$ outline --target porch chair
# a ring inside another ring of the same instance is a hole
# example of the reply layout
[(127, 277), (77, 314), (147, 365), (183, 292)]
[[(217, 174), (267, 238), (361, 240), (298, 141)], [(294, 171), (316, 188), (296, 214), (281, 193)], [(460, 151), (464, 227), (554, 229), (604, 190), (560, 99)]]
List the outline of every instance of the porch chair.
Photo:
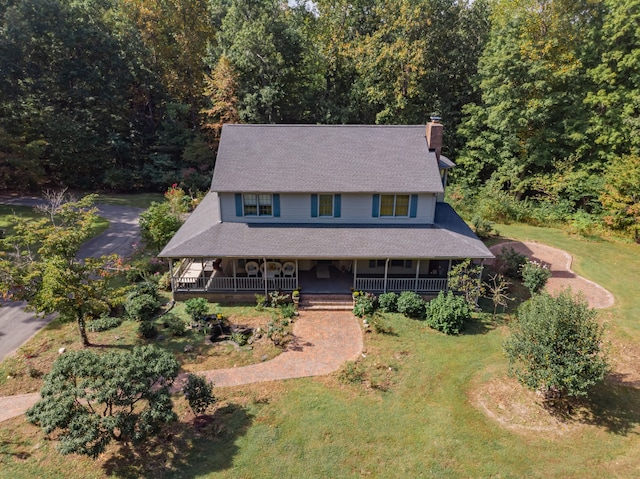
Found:
[(256, 277), (258, 276), (259, 268), (260, 270), (258, 263), (254, 262), (255, 261), (250, 261), (245, 264), (245, 270), (246, 272), (248, 277)]
[(291, 277), (293, 278), (295, 274), (295, 263), (291, 262), (285, 262), (282, 267), (282, 271), (283, 277)]

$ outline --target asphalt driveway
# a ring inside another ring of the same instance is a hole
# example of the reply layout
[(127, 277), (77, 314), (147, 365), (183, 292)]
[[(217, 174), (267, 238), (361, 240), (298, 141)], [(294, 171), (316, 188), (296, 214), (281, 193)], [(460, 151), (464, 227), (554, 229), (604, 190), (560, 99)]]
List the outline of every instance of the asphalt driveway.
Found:
[[(81, 247), (79, 254), (80, 258), (95, 257), (114, 253), (126, 257), (133, 252), (134, 246), (140, 239), (138, 220), (143, 209), (138, 208), (97, 204), (100, 216), (106, 218), (109, 222), (109, 228), (104, 232), (88, 241)], [(25, 302), (11, 302), (1, 301), (0, 306), (0, 360), (23, 344), (51, 320), (53, 316), (39, 318), (30, 313), (24, 311)], [(0, 203), (27, 206), (34, 206), (44, 201), (36, 197), (6, 197), (0, 196)]]

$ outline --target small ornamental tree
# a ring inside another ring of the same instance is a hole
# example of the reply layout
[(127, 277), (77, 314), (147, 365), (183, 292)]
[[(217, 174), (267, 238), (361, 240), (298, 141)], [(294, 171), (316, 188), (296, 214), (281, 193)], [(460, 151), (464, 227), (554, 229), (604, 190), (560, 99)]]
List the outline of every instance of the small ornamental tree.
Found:
[(204, 414), (210, 405), (211, 406), (216, 400), (213, 394), (213, 388), (211, 383), (206, 381), (204, 377), (190, 373), (187, 377), (187, 381), (182, 389), (191, 409), (196, 416)]
[(150, 346), (135, 347), (132, 352), (109, 352), (101, 354), (91, 350), (74, 351), (65, 353), (56, 360), (51, 371), (45, 378), (41, 393), (42, 399), (27, 411), (27, 418), (31, 422), (42, 427), (47, 434), (59, 430), (59, 449), (62, 454), (78, 453), (95, 458), (113, 441), (136, 444), (157, 433), (162, 425), (176, 420), (169, 389), (178, 374), (179, 365), (170, 353)]
[(545, 293), (535, 295), (517, 309), (517, 320), (511, 324), (511, 335), (503, 345), (510, 364), (510, 369), (521, 383), (530, 389), (540, 392), (546, 400), (586, 396), (590, 387), (603, 380), (608, 370), (606, 357), (602, 347), (603, 327), (595, 321), (596, 311), (590, 308), (583, 296), (573, 297), (570, 290), (565, 290), (555, 297)]
[(448, 284), (450, 289), (461, 293), (468, 304), (471, 308), (475, 308), (479, 299), (484, 293), (484, 287), (481, 281), (482, 266), (473, 264), (470, 259), (467, 259), (452, 267), (448, 274)]
[(550, 270), (546, 265), (533, 261), (528, 261), (524, 264), (523, 264), (520, 270), (522, 278), (523, 284), (529, 291), (532, 296), (542, 290), (552, 275)]

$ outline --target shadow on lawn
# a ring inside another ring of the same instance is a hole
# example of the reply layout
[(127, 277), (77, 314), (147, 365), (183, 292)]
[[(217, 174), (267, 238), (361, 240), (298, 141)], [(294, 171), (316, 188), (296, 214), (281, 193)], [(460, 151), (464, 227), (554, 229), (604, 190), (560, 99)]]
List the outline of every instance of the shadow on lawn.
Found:
[(243, 407), (232, 404), (218, 409), (212, 416), (200, 416), (197, 424), (180, 422), (165, 430), (156, 438), (138, 446), (123, 446), (108, 459), (102, 466), (109, 476), (113, 475), (124, 478), (193, 478), (232, 467), (234, 457), (238, 449), (236, 439), (245, 435), (251, 424), (253, 417)]
[(563, 421), (586, 424), (603, 428), (616, 435), (639, 434), (634, 431), (640, 424), (640, 389), (635, 388), (610, 381), (606, 381), (602, 384), (598, 385), (592, 389), (589, 399), (580, 400), (569, 403), (561, 403), (547, 406), (547, 410), (553, 415)]

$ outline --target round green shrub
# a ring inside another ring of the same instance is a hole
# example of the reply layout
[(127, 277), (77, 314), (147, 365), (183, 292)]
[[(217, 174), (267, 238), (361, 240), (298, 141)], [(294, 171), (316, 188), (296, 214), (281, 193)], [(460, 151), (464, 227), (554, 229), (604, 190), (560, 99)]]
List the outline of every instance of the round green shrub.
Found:
[(163, 316), (163, 324), (169, 331), (172, 336), (184, 336), (186, 329), (186, 325), (185, 321), (181, 318), (175, 315), (169, 313)]
[(463, 330), (464, 324), (471, 316), (471, 310), (468, 304), (462, 296), (456, 296), (450, 290), (446, 295), (441, 291), (436, 298), (426, 304), (426, 322), (432, 328), (447, 334), (453, 335), (458, 334)]
[(379, 305), (383, 312), (397, 312), (397, 308), (398, 296), (395, 292), (389, 292), (380, 295), (378, 299)]
[(417, 293), (410, 291), (404, 291), (399, 295), (397, 302), (397, 311), (410, 318), (423, 319), (425, 311), (425, 302)]
[(87, 329), (92, 332), (100, 332), (105, 331), (116, 328), (122, 324), (122, 319), (118, 317), (112, 317), (104, 313), (100, 318), (90, 321), (87, 325)]
[(140, 321), (138, 328), (138, 335), (145, 339), (150, 339), (156, 337), (158, 333), (157, 328), (154, 322), (150, 321)]
[(185, 311), (190, 315), (193, 322), (197, 322), (202, 321), (207, 314), (208, 313), (209, 305), (208, 301), (204, 298), (193, 298), (185, 301)]
[(374, 313), (378, 306), (377, 300), (376, 296), (370, 293), (365, 293), (359, 295), (354, 298), (355, 301), (353, 309), (353, 314), (358, 317), (363, 317), (371, 315)]
[(133, 320), (142, 321), (148, 320), (153, 318), (159, 309), (160, 305), (158, 301), (150, 294), (139, 294), (141, 295), (130, 296), (127, 300), (124, 305), (127, 316)]

